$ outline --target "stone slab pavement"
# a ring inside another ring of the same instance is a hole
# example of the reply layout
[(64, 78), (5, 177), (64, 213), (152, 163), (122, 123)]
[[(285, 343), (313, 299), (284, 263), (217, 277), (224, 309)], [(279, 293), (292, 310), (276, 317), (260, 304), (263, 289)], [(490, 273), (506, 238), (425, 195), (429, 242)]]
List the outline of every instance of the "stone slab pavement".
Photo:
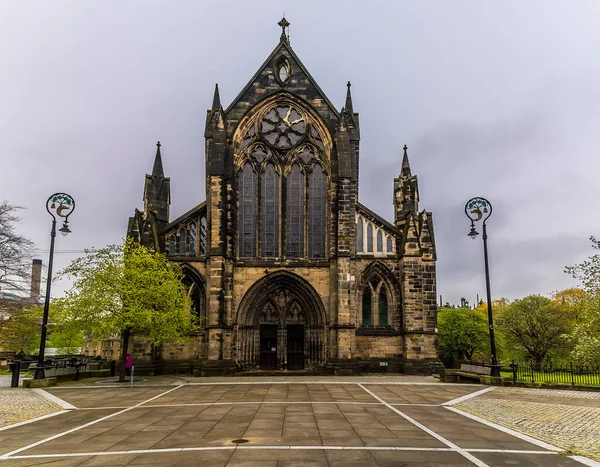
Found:
[(0, 466), (61, 465), (152, 465), (161, 466), (208, 465), (223, 466), (350, 465), (421, 466), (557, 466), (598, 465), (587, 459), (567, 455), (558, 448), (515, 432), (497, 427), (462, 410), (470, 402), (491, 397), (495, 390), (477, 385), (456, 385), (401, 378), (366, 377), (362, 378), (292, 378), (291, 382), (276, 378), (236, 382), (230, 379), (192, 378), (169, 383), (128, 386), (108, 385), (61, 386), (47, 390), (47, 396), (57, 402), (61, 409), (56, 415), (10, 428), (0, 429)]

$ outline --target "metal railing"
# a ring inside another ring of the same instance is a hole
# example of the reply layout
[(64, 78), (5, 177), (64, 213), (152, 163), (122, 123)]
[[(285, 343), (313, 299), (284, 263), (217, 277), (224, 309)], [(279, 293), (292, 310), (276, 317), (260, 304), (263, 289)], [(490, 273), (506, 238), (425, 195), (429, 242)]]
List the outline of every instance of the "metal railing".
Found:
[(521, 363), (513, 362), (502, 367), (502, 376), (511, 377), (513, 382), (547, 383), (554, 384), (566, 384), (584, 386), (600, 386), (600, 364), (596, 366), (578, 366), (571, 363), (561, 366), (545, 365), (541, 365), (530, 362)]

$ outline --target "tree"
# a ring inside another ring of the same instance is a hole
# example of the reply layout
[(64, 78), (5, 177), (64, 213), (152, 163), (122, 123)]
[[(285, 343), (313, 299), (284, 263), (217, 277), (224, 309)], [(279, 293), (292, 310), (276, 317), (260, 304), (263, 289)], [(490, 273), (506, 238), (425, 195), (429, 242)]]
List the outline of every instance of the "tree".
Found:
[(40, 332), (43, 309), (39, 304), (35, 307), (29, 299), (11, 298), (9, 299), (0, 299), (0, 309), (7, 310), (11, 310), (4, 314), (4, 319), (0, 319), (0, 349), (8, 350), (28, 354), (36, 353), (39, 347), (40, 341)]
[(31, 273), (31, 261), (34, 245), (32, 241), (21, 235), (16, 232), (15, 225), (21, 219), (15, 214), (21, 207), (10, 204), (5, 200), (0, 203), (0, 293), (4, 294), (9, 293), (20, 295), (24, 291), (28, 289), (29, 280)]
[(441, 361), (447, 366), (453, 366), (457, 360), (472, 360), (476, 356), (481, 356), (486, 355), (489, 342), (487, 320), (485, 316), (474, 310), (467, 308), (440, 308), (438, 315), (438, 349)]
[(579, 321), (585, 313), (590, 298), (586, 291), (577, 287), (573, 287), (552, 293), (552, 300), (555, 305), (561, 308), (566, 312), (569, 319), (574, 323)]
[(54, 302), (55, 315), (59, 322), (54, 323), (64, 329), (74, 329), (99, 338), (120, 334), (123, 340), (120, 379), (124, 380), (125, 362), (130, 336), (137, 333), (142, 334), (154, 345), (169, 340), (177, 340), (195, 329), (195, 323), (190, 311), (190, 301), (181, 280), (183, 275), (178, 264), (168, 261), (165, 255), (152, 252), (129, 238), (123, 245), (113, 245), (92, 252), (87, 250), (85, 256), (74, 260), (69, 266), (59, 273), (58, 277), (70, 277), (73, 281), (72, 288), (66, 292), (65, 297)]
[[(587, 300), (570, 336), (575, 345), (571, 355), (577, 364), (596, 366), (600, 360), (600, 254), (594, 254), (585, 261), (574, 266), (565, 267), (565, 272), (580, 281), (587, 296)], [(600, 241), (591, 235), (592, 248), (600, 251)]]
[(541, 365), (552, 351), (558, 350), (566, 347), (567, 343), (564, 335), (570, 331), (569, 321), (567, 313), (548, 298), (538, 295), (531, 295), (511, 303), (498, 319), (498, 327), (504, 335), (507, 343), (521, 350), (538, 365)]

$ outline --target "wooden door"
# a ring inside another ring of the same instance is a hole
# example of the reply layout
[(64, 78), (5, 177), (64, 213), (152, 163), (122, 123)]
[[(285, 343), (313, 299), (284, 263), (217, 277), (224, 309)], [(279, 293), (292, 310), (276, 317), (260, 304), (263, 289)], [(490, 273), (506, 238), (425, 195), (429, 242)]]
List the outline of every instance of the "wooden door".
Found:
[(299, 370), (304, 369), (304, 325), (287, 325), (287, 368), (290, 370)]
[(263, 370), (277, 370), (277, 325), (260, 325), (260, 368)]

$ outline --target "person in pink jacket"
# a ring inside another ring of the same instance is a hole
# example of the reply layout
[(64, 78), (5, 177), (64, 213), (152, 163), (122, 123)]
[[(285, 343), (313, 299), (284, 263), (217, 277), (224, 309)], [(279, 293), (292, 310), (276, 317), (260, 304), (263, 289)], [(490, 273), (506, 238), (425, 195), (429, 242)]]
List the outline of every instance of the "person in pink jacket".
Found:
[(127, 354), (126, 356), (125, 363), (126, 375), (129, 376), (131, 375), (132, 362), (132, 358), (130, 354)]

